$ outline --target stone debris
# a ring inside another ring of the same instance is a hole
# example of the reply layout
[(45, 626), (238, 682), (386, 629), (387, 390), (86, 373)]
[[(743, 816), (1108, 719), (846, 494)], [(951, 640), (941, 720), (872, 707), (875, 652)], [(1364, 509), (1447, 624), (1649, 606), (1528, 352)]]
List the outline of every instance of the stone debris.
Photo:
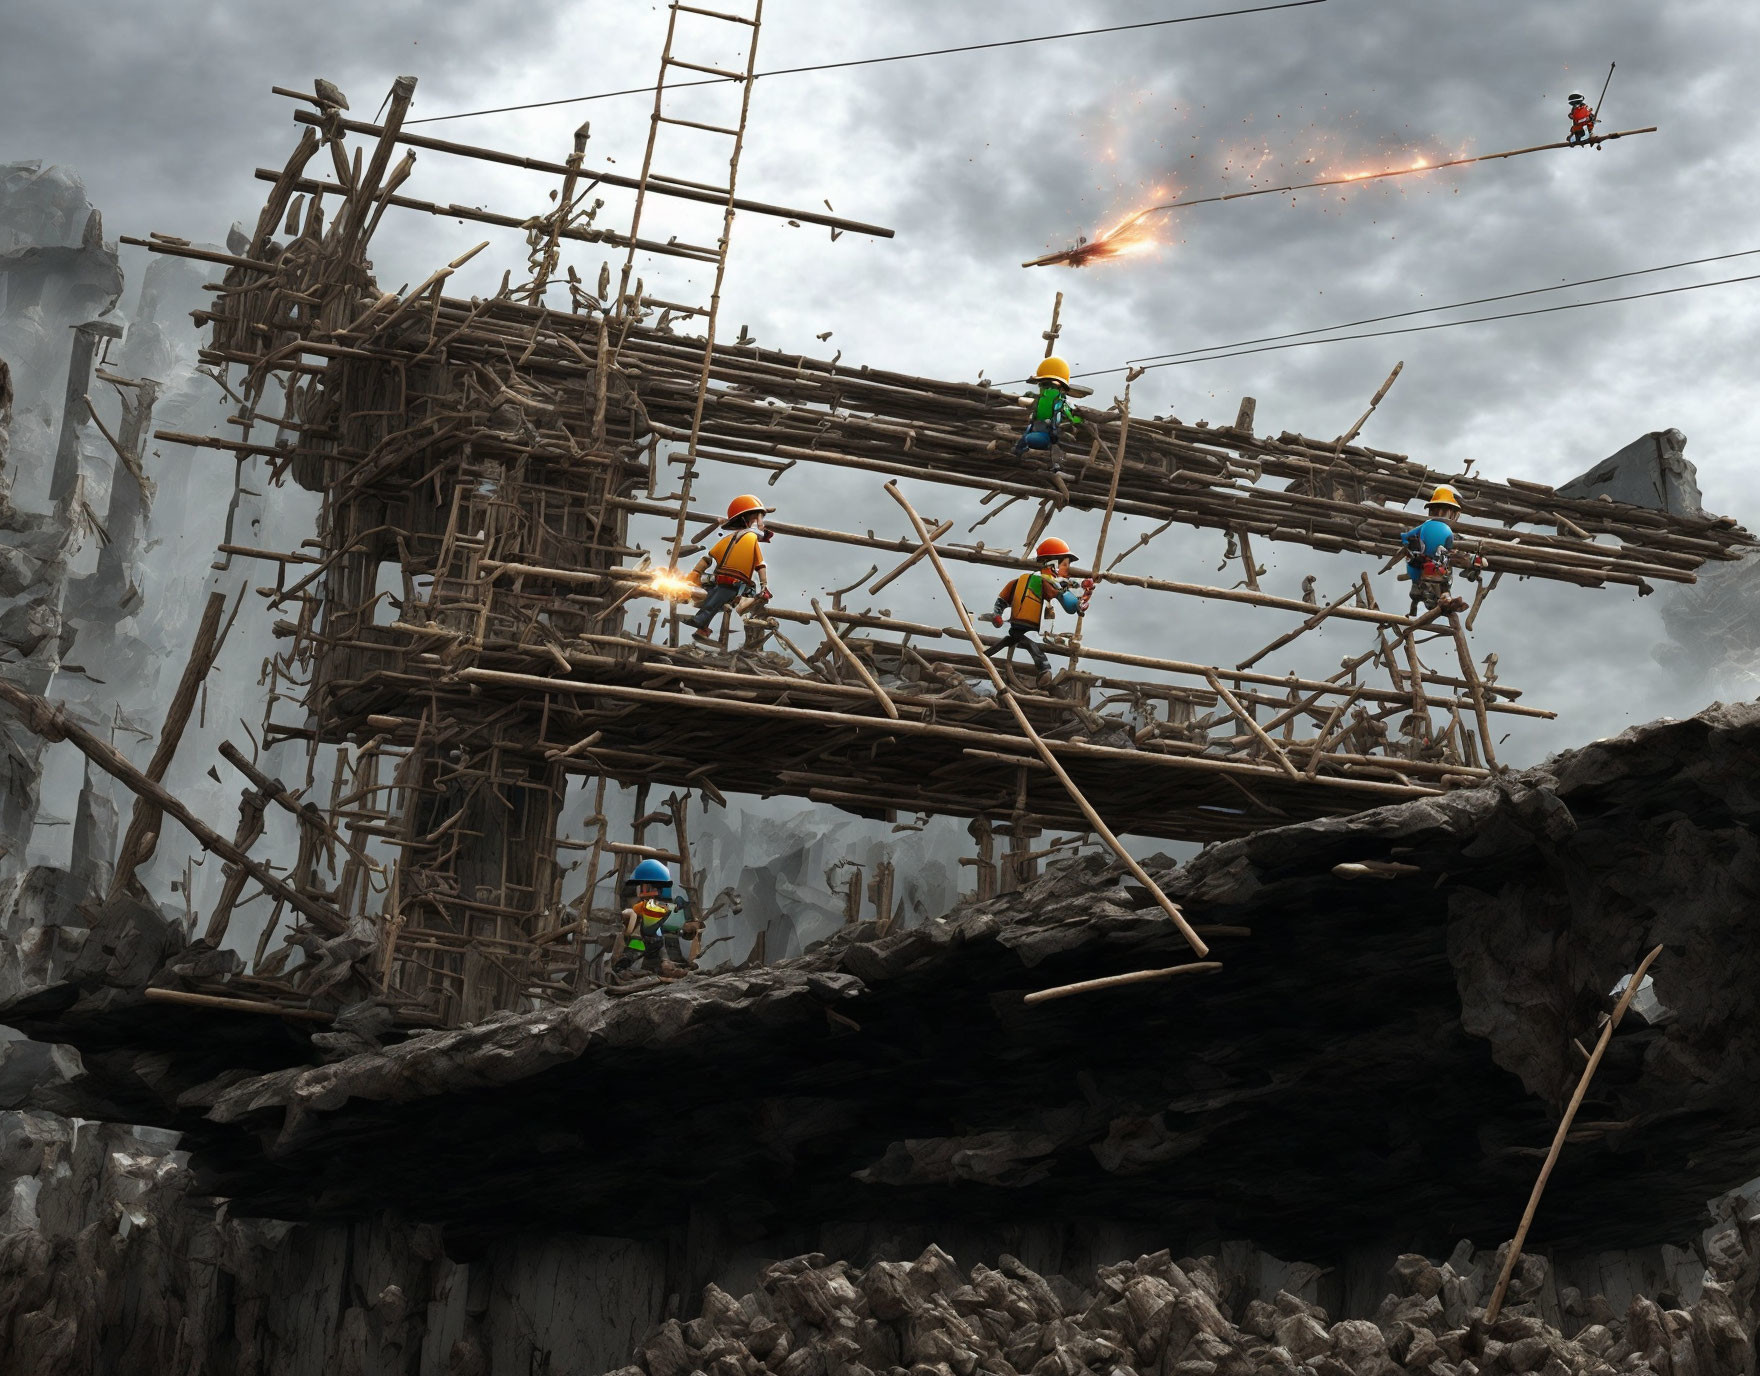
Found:
[(1487, 1325), (1482, 1306), (1504, 1255), (1474, 1268), (1468, 1243), (1441, 1265), (1415, 1254), (1401, 1256), (1388, 1274), (1389, 1292), (1372, 1317), (1331, 1321), (1323, 1308), (1283, 1290), (1269, 1300), (1235, 1294), (1214, 1257), (1173, 1259), (1167, 1250), (1097, 1270), (1091, 1291), (1080, 1291), (1061, 1276), (1041, 1277), (1012, 1255), (965, 1272), (933, 1245), (914, 1262), (880, 1261), (862, 1270), (814, 1253), (768, 1267), (760, 1290), (736, 1300), (713, 1284), (704, 1290), (700, 1317), (662, 1323), (613, 1376), (1079, 1376), (1512, 1376), (1753, 1376), (1756, 1303), (1760, 1295), (1760, 1212), (1745, 1210), (1708, 1241), (1703, 1292), (1686, 1308), (1638, 1296), (1618, 1315), (1604, 1298), (1566, 1288), (1555, 1295), (1562, 1327), (1541, 1314), (1549, 1274), (1543, 1258), (1523, 1256), (1498, 1321)]

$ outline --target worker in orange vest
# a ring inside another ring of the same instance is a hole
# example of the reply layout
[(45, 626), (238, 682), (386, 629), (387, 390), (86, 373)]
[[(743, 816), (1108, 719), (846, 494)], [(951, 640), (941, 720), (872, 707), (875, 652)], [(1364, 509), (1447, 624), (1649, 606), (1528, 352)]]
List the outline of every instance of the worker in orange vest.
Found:
[(1589, 138), (1593, 131), (1596, 121), (1595, 111), (1586, 103), (1585, 96), (1574, 93), (1569, 96), (1571, 128), (1567, 139), (1568, 143), (1580, 143)]
[(749, 594), (767, 603), (771, 598), (762, 546), (772, 538), (763, 521), (775, 509), (764, 506), (754, 495), (742, 494), (731, 501), (723, 528), (727, 532), (693, 568), (691, 578), (708, 590), (705, 600), (692, 619), (693, 638), (701, 643), (715, 640), (710, 626), (722, 609)]
[(1039, 571), (1020, 575), (1009, 582), (998, 596), (990, 619), (995, 626), (1002, 626), (1006, 615), (1009, 625), (1007, 634), (985, 653), (993, 656), (1016, 644), (1025, 648), (1042, 678), (1050, 678), (1050, 664), (1041, 644), (1030, 637), (1032, 633), (1040, 630), (1050, 601), (1056, 601), (1070, 614), (1085, 612), (1094, 586), (1093, 580), (1081, 580), (1079, 595), (1074, 581), (1068, 575), (1075, 558), (1066, 542), (1054, 537), (1043, 540), (1035, 552)]

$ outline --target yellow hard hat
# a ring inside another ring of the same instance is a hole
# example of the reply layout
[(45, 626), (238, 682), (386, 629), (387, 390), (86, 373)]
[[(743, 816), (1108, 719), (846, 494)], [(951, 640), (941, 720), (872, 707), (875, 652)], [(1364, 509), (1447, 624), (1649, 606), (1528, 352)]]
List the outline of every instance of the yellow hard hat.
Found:
[(1060, 358), (1053, 356), (1044, 359), (1034, 373), (1034, 380), (1054, 380), (1067, 384), (1070, 380), (1070, 371), (1068, 363)]
[(1453, 507), (1458, 510), (1462, 507), (1457, 494), (1451, 486), (1442, 485), (1435, 488), (1426, 505), (1431, 506), (1444, 505)]

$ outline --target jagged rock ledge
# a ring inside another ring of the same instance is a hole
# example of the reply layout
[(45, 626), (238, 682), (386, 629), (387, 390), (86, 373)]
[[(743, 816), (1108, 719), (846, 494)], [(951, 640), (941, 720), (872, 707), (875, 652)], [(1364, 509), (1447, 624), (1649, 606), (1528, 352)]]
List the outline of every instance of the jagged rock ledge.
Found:
[[(1637, 728), (1481, 790), (1271, 831), (1209, 849), (1187, 868), (1150, 867), (1198, 924), (1251, 928), (1251, 937), (1216, 937), (1222, 973), (1024, 1007), (1027, 990), (1186, 959), (1185, 947), (1149, 899), (1097, 859), (1063, 868), (1028, 890), (877, 941), (861, 928), (780, 966), (695, 978), (658, 990), (497, 1019), (323, 1065), (212, 1074), (213, 1045), (197, 1060), (160, 1047), (136, 1068), (135, 1119), (183, 1130), (203, 1184), (240, 1211), (287, 1219), (358, 1219), (384, 1208), (445, 1227), (457, 1246), (523, 1226), (654, 1238), (707, 1202), (732, 1233), (772, 1238), (831, 1219), (980, 1227), (1122, 1219), (1170, 1238), (1252, 1237), (1281, 1255), (1326, 1256), (1359, 1239), (1444, 1254), (1458, 1236), (1507, 1236), (1616, 979), (1656, 942), (1655, 993), (1672, 1016), (1622, 1025), (1549, 1192), (1536, 1235), (1555, 1246), (1622, 1248), (1693, 1236), (1706, 1199), (1760, 1173), (1760, 957), (1749, 934), (1760, 878), (1753, 823), (1760, 810), (1760, 707), (1745, 704)], [(1332, 867), (1370, 860), (1412, 867), (1391, 879), (1344, 879)], [(119, 1093), (113, 1054), (103, 1093)], [(54, 1019), (24, 1029), (52, 1039)]]

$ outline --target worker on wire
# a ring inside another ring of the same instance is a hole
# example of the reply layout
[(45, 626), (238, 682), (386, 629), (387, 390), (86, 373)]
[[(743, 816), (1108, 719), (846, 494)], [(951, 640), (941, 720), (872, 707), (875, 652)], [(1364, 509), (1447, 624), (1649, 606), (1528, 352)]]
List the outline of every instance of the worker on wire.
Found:
[(623, 911), (623, 950), (613, 965), (613, 971), (620, 974), (639, 962), (651, 975), (682, 974), (689, 966), (682, 947), (682, 937), (696, 935), (701, 926), (688, 915), (689, 903), (683, 896), (675, 897), (672, 875), (666, 864), (649, 857), (635, 866), (621, 888), (626, 905)]
[(711, 643), (715, 638), (711, 626), (718, 613), (744, 596), (752, 596), (766, 604), (771, 598), (762, 546), (772, 538), (765, 526), (765, 517), (775, 511), (750, 494), (742, 494), (731, 501), (723, 528), (726, 532), (692, 570), (691, 579), (707, 589), (707, 596), (691, 620), (694, 640)]
[(1569, 115), (1572, 126), (1565, 142), (1575, 144), (1583, 143), (1592, 135), (1597, 119), (1595, 111), (1588, 105), (1584, 96), (1579, 93), (1572, 93), (1568, 98), (1570, 105)]
[(1480, 555), (1463, 556), (1457, 553), (1454, 524), (1459, 518), (1462, 508), (1455, 488), (1445, 484), (1436, 487), (1426, 505), (1426, 521), (1401, 535), (1411, 587), (1410, 615), (1417, 616), (1421, 606), (1428, 610), (1441, 606), (1448, 611), (1464, 610), (1465, 601), (1450, 597), (1451, 569), (1456, 561), (1465, 558), (1465, 576), (1471, 581), (1477, 581), (1485, 564)]
[(1075, 557), (1066, 542), (1054, 537), (1043, 540), (1036, 550), (1037, 572), (1021, 574), (1006, 585), (996, 600), (990, 619), (998, 628), (1008, 621), (1008, 633), (985, 653), (992, 657), (1016, 644), (1026, 649), (1042, 679), (1050, 679), (1051, 672), (1048, 658), (1041, 644), (1030, 637), (1040, 629), (1053, 600), (1072, 614), (1086, 611), (1095, 584), (1092, 579), (1081, 580), (1078, 591), (1075, 580), (1068, 576)]
[(1041, 388), (1033, 402), (1033, 413), (1027, 428), (1017, 443), (1014, 452), (1018, 458), (1031, 451), (1047, 453), (1053, 473), (1060, 471), (1059, 456), (1063, 430), (1084, 424), (1082, 419), (1070, 405), (1066, 396), (1071, 381), (1069, 366), (1063, 359), (1051, 355), (1041, 362), (1033, 376)]

